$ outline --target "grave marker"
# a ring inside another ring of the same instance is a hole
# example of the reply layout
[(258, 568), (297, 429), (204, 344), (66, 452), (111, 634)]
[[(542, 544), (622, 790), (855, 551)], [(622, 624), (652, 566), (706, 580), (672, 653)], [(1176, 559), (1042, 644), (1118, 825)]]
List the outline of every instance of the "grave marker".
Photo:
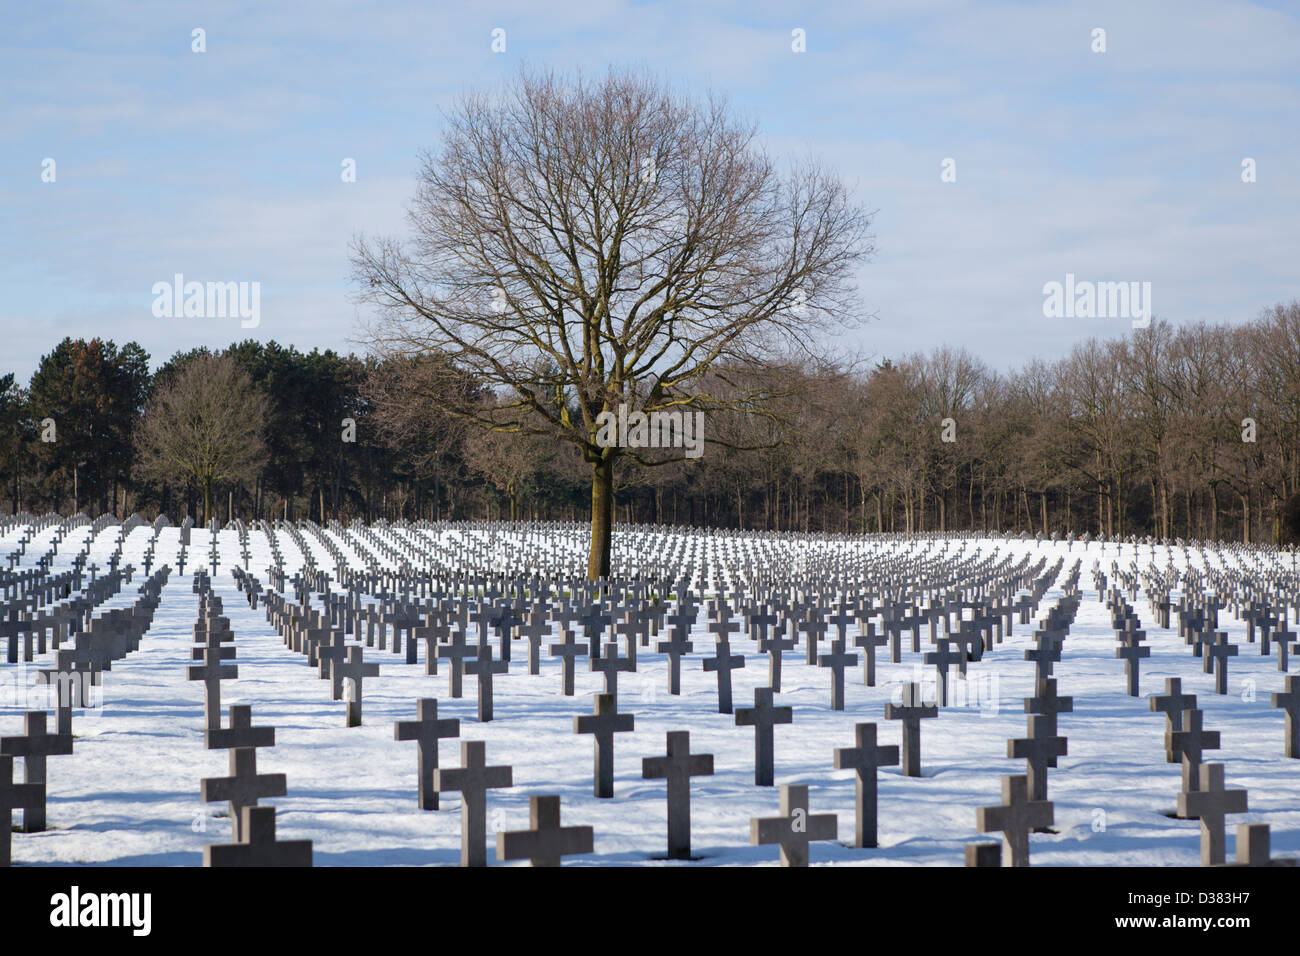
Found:
[(1023, 867), (1029, 865), (1029, 833), (1050, 826), (1054, 820), (1053, 805), (1047, 801), (1030, 801), (1028, 795), (1028, 778), (1022, 775), (1004, 775), (1002, 779), (1002, 805), (977, 809), (977, 827), (981, 833), (1001, 832), (1003, 841), (1002, 863), (1003, 867)]
[(634, 730), (634, 714), (617, 714), (615, 699), (611, 693), (595, 694), (593, 716), (574, 716), (574, 732), (578, 734), (592, 734), (594, 738), (594, 795), (599, 798), (612, 798), (614, 774), (613, 749), (613, 734), (620, 732), (630, 732)]
[(667, 783), (667, 805), (668, 857), (674, 859), (691, 859), (690, 776), (713, 775), (713, 756), (709, 754), (690, 754), (689, 731), (667, 732), (667, 756), (643, 758), (643, 779), (665, 779)]
[(440, 739), (459, 737), (459, 719), (439, 719), (437, 713), (437, 700), (433, 698), (422, 698), (417, 703), (417, 721), (395, 721), (394, 738), (398, 741), (416, 741), (418, 746), (417, 754), (418, 804), (422, 810), (435, 811), (439, 809), (438, 791), (434, 785), (434, 773), (438, 766)]
[(1200, 765), (1199, 781), (1200, 785), (1199, 791), (1180, 793), (1178, 799), (1178, 813), (1185, 818), (1199, 818), (1201, 826), (1201, 865), (1206, 866), (1223, 863), (1225, 859), (1225, 822), (1227, 814), (1247, 812), (1247, 791), (1243, 789), (1227, 790), (1224, 783), (1224, 765), (1219, 762)]
[(754, 706), (750, 708), (739, 708), (735, 714), (736, 726), (753, 726), (755, 730), (755, 784), (759, 786), (772, 786), (774, 782), (774, 729), (776, 724), (789, 724), (793, 722), (793, 707), (785, 706), (777, 707), (773, 705), (773, 690), (769, 687), (754, 689)]
[(877, 846), (877, 769), (883, 766), (897, 766), (899, 762), (899, 747), (877, 745), (877, 726), (873, 723), (857, 723), (856, 728), (856, 748), (836, 748), (834, 752), (834, 765), (836, 769), (851, 769), (855, 771), (856, 789), (856, 807), (855, 846), (862, 848), (873, 848)]
[(434, 769), (434, 788), (440, 792), (461, 792), (461, 822), (462, 826), (461, 867), (486, 866), (486, 799), (488, 790), (513, 786), (512, 768), (508, 766), (487, 767), (485, 759), (485, 741), (461, 741), (461, 768)]
[(276, 838), (276, 807), (245, 806), (243, 810), (238, 829), (247, 835), (247, 839), (241, 842), (205, 846), (203, 852), (203, 867), (312, 867), (312, 844), (311, 840), (281, 841)]
[(902, 771), (905, 776), (921, 777), (920, 742), (920, 720), (938, 717), (938, 710), (936, 706), (923, 704), (919, 685), (913, 682), (902, 685), (902, 705), (895, 705), (891, 702), (885, 704), (885, 719), (903, 721), (903, 754)]
[(835, 814), (809, 815), (807, 785), (781, 785), (780, 798), (780, 816), (773, 818), (752, 818), (751, 823), (751, 845), (779, 844), (781, 865), (787, 867), (808, 867), (810, 842), (836, 839), (839, 830)]
[(559, 867), (564, 855), (588, 854), (593, 852), (594, 832), (591, 826), (560, 827), (560, 797), (556, 795), (530, 796), (530, 829), (526, 831), (497, 832), (496, 853), (498, 860), (529, 859), (532, 867)]

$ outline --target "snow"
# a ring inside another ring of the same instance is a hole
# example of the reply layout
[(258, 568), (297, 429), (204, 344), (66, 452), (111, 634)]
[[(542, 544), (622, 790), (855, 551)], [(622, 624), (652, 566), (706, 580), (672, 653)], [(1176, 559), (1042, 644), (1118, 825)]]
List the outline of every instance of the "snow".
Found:
[[(382, 671), (365, 682), (363, 727), (349, 729), (327, 682), (292, 651), (235, 588), (228, 567), (239, 558), (236, 532), (218, 535), (222, 567), (213, 582), (237, 640), (239, 678), (222, 684), (222, 703), (251, 703), (255, 725), (274, 725), (277, 746), (258, 752), (259, 772), (287, 774), (288, 795), (274, 800), (280, 839), (312, 839), (315, 865), (433, 865), (459, 862), (459, 798), (447, 793), (437, 813), (416, 808), (416, 744), (394, 740), (393, 722), (414, 719), (419, 697), (438, 697), (440, 717), (460, 718), (462, 740), (485, 740), (488, 764), (514, 766), (514, 787), (488, 793), (489, 863), (496, 863), (494, 831), (527, 829), (529, 795), (561, 794), (563, 824), (594, 827), (595, 854), (566, 858), (566, 865), (775, 865), (778, 848), (749, 846), (749, 820), (778, 814), (779, 789), (753, 786), (753, 730), (716, 711), (716, 677), (701, 670), (709, 640), (701, 617), (693, 635), (697, 650), (683, 660), (681, 696), (667, 694), (667, 657), (640, 648), (638, 674), (620, 675), (619, 711), (635, 713), (635, 731), (615, 737), (615, 798), (602, 801), (592, 795), (592, 737), (573, 733), (573, 716), (589, 713), (603, 678), (579, 663), (575, 697), (562, 697), (559, 659), (544, 655), (539, 676), (527, 675), (525, 642), (516, 642), (511, 671), (496, 680), (494, 721), (478, 723), (472, 679), (459, 700), (449, 698), (446, 661), (437, 676), (424, 675), (424, 643), (416, 667), (389, 652), (366, 649)], [(1147, 697), (1176, 675), (1205, 712), (1205, 728), (1221, 731), (1223, 747), (1206, 758), (1226, 763), (1227, 786), (1248, 788), (1250, 812), (1229, 818), (1229, 857), (1237, 823), (1269, 822), (1275, 855), (1300, 855), (1300, 761), (1283, 758), (1284, 714), (1269, 705), (1269, 693), (1284, 689), (1275, 661), (1245, 641), (1245, 626), (1224, 610), (1219, 621), (1242, 650), (1230, 663), (1230, 693), (1222, 697), (1175, 630), (1160, 630), (1144, 596), (1134, 602), (1153, 652), (1142, 664), (1141, 698), (1128, 697), (1108, 613), (1090, 586), (1093, 560), (1148, 563), (1150, 549), (1027, 541), (979, 540), (981, 551), (1066, 558), (1060, 578), (1082, 557), (1083, 602), (1055, 670), (1060, 694), (1074, 697), (1074, 711), (1058, 719), (1070, 751), (1048, 775), (1057, 833), (1033, 835), (1030, 860), (1036, 865), (1135, 866), (1199, 864), (1199, 823), (1171, 818), (1180, 784), (1180, 767), (1165, 762), (1163, 714), (1150, 712)], [(75, 753), (49, 761), (49, 832), (13, 835), (14, 864), (199, 865), (203, 845), (231, 840), (227, 806), (199, 801), (200, 778), (227, 775), (227, 753), (203, 749), (203, 684), (185, 680), (197, 604), (190, 573), (206, 558), (211, 534), (194, 528), (185, 575), (175, 574), (179, 530), (168, 527), (159, 536), (156, 562), (174, 567), (156, 616), (140, 647), (105, 675), (102, 708), (75, 712)], [(863, 686), (861, 663), (846, 675), (846, 710), (829, 710), (830, 671), (803, 664), (803, 649), (787, 653), (779, 704), (794, 706), (794, 723), (776, 727), (776, 783), (807, 783), (812, 814), (837, 813), (840, 841), (812, 845), (812, 865), (962, 865), (964, 843), (999, 838), (976, 832), (975, 808), (1000, 803), (1000, 776), (1025, 773), (1025, 762), (1006, 757), (1006, 739), (1026, 735), (1022, 699), (1033, 692), (1033, 664), (1022, 659), (1033, 628), (1017, 623), (1013, 634), (969, 669), (982, 699), (946, 708), (922, 725), (922, 778), (904, 778), (896, 766), (879, 772), (879, 848), (853, 849), (853, 772), (833, 770), (833, 748), (853, 746), (855, 722), (877, 722), (881, 744), (900, 743), (901, 726), (883, 718), (883, 705), (918, 674), (906, 637), (902, 665), (879, 656), (876, 688)], [(641, 758), (665, 753), (665, 732), (689, 729), (692, 752), (714, 754), (715, 775), (691, 781), (693, 863), (666, 862), (665, 781), (641, 779)], [(0, 735), (20, 734), (25, 702), (44, 698), (34, 671), (53, 662), (51, 652), (33, 664), (0, 666)], [(754, 687), (766, 685), (767, 663), (748, 640), (735, 642), (748, 664), (732, 674), (736, 707), (752, 704)], [(143, 578), (140, 559), (153, 531), (135, 528), (124, 545), (124, 561), (137, 565), (133, 583), (97, 610), (127, 606)], [(265, 585), (271, 550), (264, 534), (253, 530), (249, 568)], [(91, 531), (82, 526), (61, 545), (53, 570), (63, 570)], [(109, 527), (94, 539), (90, 558), (103, 567), (118, 531)], [(55, 529), (47, 527), (26, 550), (24, 568), (47, 549)], [(291, 575), (302, 555), (283, 531), (276, 534)], [(442, 741), (441, 766), (460, 766), (458, 739)], [(1036, 620), (1061, 596), (1059, 580), (1044, 596)], [(0, 555), (16, 549), (18, 529), (0, 536)], [(304, 537), (323, 568), (333, 566), (311, 534)]]

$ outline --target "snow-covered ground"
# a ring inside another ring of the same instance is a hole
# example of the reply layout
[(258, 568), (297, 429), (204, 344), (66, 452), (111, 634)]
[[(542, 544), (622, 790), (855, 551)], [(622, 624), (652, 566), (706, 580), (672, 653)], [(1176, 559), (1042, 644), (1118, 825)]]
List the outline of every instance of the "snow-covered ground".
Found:
[[(446, 661), (437, 676), (424, 675), (424, 644), (416, 667), (389, 652), (367, 649), (366, 660), (381, 663), (380, 676), (365, 679), (363, 727), (345, 728), (344, 703), (332, 701), (328, 682), (290, 649), (235, 588), (228, 567), (239, 560), (236, 532), (223, 530), (218, 537), (222, 567), (213, 581), (237, 639), (239, 678), (222, 684), (222, 704), (251, 703), (255, 724), (276, 727), (276, 746), (258, 752), (259, 772), (287, 774), (288, 795), (274, 800), (280, 839), (312, 839), (316, 865), (456, 864), (460, 845), (459, 798), (445, 794), (439, 812), (422, 812), (416, 805), (416, 745), (394, 740), (393, 722), (415, 719), (417, 698), (438, 697), (440, 717), (460, 718), (462, 740), (484, 740), (490, 765), (511, 764), (515, 786), (488, 794), (489, 862), (495, 862), (493, 831), (527, 829), (529, 795), (561, 794), (563, 824), (594, 827), (595, 853), (566, 859), (566, 865), (748, 865), (777, 863), (777, 847), (748, 845), (750, 818), (778, 815), (778, 788), (753, 786), (753, 730), (717, 712), (716, 678), (700, 665), (712, 650), (702, 616), (693, 635), (697, 649), (683, 661), (681, 696), (667, 694), (667, 656), (640, 649), (638, 674), (620, 676), (619, 711), (635, 713), (635, 731), (615, 736), (615, 798), (598, 800), (592, 793), (592, 737), (573, 733), (573, 716), (589, 713), (603, 678), (579, 664), (575, 697), (562, 697), (559, 658), (544, 657), (540, 675), (528, 676), (523, 642), (516, 642), (511, 671), (496, 681), (495, 720), (479, 724), (470, 680), (461, 699), (449, 698)], [(1060, 694), (1074, 696), (1074, 712), (1059, 718), (1070, 751), (1048, 775), (1057, 833), (1033, 836), (1030, 856), (1034, 865), (1197, 865), (1200, 825), (1172, 817), (1180, 784), (1179, 766), (1165, 762), (1164, 715), (1150, 712), (1147, 697), (1176, 675), (1205, 712), (1205, 727), (1222, 733), (1222, 748), (1206, 758), (1225, 763), (1228, 787), (1248, 788), (1250, 812), (1229, 818), (1228, 854), (1232, 857), (1236, 822), (1269, 822), (1275, 855), (1300, 855), (1300, 761), (1283, 758), (1284, 714), (1269, 705), (1269, 694), (1284, 688), (1275, 660), (1245, 641), (1245, 625), (1223, 610), (1219, 624), (1242, 649), (1230, 663), (1230, 693), (1222, 697), (1175, 630), (1161, 630), (1142, 595), (1134, 602), (1153, 652), (1142, 664), (1141, 697), (1128, 697), (1107, 610), (1091, 587), (1091, 563), (1132, 562), (1134, 546), (1108, 546), (987, 540), (982, 551), (1067, 558), (1061, 577), (1082, 557), (1083, 602), (1055, 670)], [(13, 835), (14, 864), (199, 865), (203, 845), (231, 840), (226, 805), (200, 802), (200, 778), (227, 776), (227, 753), (203, 748), (203, 685), (185, 680), (197, 605), (190, 574), (206, 557), (211, 535), (194, 528), (185, 575), (175, 573), (179, 530), (162, 530), (155, 563), (174, 567), (154, 622), (139, 648), (106, 673), (102, 708), (75, 714), (75, 752), (49, 760), (48, 832)], [(853, 746), (855, 722), (877, 722), (881, 744), (900, 743), (901, 727), (883, 718), (884, 704), (919, 673), (906, 638), (902, 665), (880, 658), (876, 688), (863, 686), (860, 666), (848, 674), (845, 711), (829, 710), (829, 671), (804, 665), (802, 648), (787, 654), (780, 704), (794, 706), (794, 723), (776, 728), (776, 782), (809, 784), (811, 813), (837, 813), (840, 840), (812, 846), (813, 865), (961, 865), (964, 843), (999, 839), (977, 833), (975, 808), (1000, 803), (1000, 776), (1025, 773), (1025, 762), (1007, 758), (1007, 738), (1026, 736), (1022, 699), (1033, 692), (1033, 665), (1023, 659), (1033, 627), (1017, 624), (1012, 635), (970, 668), (980, 698), (922, 723), (922, 778), (905, 778), (895, 766), (879, 773), (879, 848), (853, 849), (853, 773), (833, 769), (833, 749)], [(641, 759), (665, 753), (665, 732), (689, 729), (692, 752), (714, 754), (715, 775), (692, 779), (693, 863), (666, 863), (665, 782), (641, 779)], [(0, 735), (19, 735), (35, 669), (53, 663), (49, 653), (32, 665), (0, 665)], [(733, 675), (736, 706), (748, 706), (767, 679), (767, 659), (738, 639), (748, 665)], [(137, 565), (133, 583), (98, 610), (128, 605), (142, 580), (140, 557), (153, 532), (135, 528), (124, 545), (124, 561)], [(271, 553), (265, 534), (251, 530), (251, 571), (265, 583)], [(53, 570), (63, 569), (90, 533), (82, 526), (62, 545)], [(91, 559), (103, 566), (118, 530), (109, 527), (92, 544)], [(290, 574), (302, 557), (283, 532), (276, 535)], [(45, 529), (28, 548), (22, 567), (46, 550), (54, 529)], [(442, 767), (460, 766), (458, 740), (442, 741)], [(1044, 596), (1037, 618), (1060, 597), (1059, 580)], [(0, 555), (15, 550), (18, 533), (0, 536)]]

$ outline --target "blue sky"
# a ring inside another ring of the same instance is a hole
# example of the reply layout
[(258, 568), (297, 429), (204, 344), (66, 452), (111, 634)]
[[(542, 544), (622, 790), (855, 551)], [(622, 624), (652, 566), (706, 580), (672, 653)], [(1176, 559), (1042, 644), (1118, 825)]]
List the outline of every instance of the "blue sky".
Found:
[[(1249, 320), (1266, 306), (1300, 297), (1300, 2), (973, 3), (926, 0), (849, 3), (635, 3), (612, 0), (499, 3), (71, 3), (10, 4), (0, 41), (0, 368), (26, 380), (42, 355), (66, 335), (140, 341), (157, 365), (177, 350), (252, 338), (364, 352), (358, 309), (350, 298), (348, 246), (355, 233), (403, 235), (420, 150), (438, 144), (440, 117), (461, 91), (499, 86), (521, 63), (601, 72), (611, 63), (643, 66), (690, 92), (719, 91), (759, 125), (776, 156), (817, 156), (842, 174), (874, 217), (876, 253), (861, 271), (862, 300), (872, 316), (843, 345), (867, 355), (895, 357), (945, 344), (967, 348), (1000, 370), (1065, 353), (1082, 338), (1125, 332), (1123, 319), (1045, 319), (1042, 286), (1073, 272), (1079, 279), (1150, 281), (1155, 314), (1172, 322)], [(232, 319), (154, 318), (151, 287), (179, 272), (188, 279), (261, 282), (261, 325), (249, 331)], [(1257, 182), (1241, 182), (1242, 158), (1256, 159)], [(339, 164), (356, 159), (357, 182), (342, 183)], [(207, 52), (191, 52), (191, 30), (205, 29)], [(491, 52), (491, 31), (506, 29), (506, 53)], [(791, 52), (792, 29), (806, 30), (806, 53)], [(941, 162), (956, 159), (957, 182), (941, 182)], [(41, 182), (42, 159), (56, 160), (57, 181)], [(1106, 30), (1106, 53), (1092, 53), (1092, 30)]]

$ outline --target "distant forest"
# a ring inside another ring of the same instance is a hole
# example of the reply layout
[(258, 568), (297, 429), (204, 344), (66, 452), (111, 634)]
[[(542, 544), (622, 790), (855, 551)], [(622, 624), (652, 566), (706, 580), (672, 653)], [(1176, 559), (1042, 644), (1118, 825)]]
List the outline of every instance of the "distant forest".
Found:
[[(1149, 328), (1080, 344), (1066, 357), (1001, 374), (966, 352), (953, 349), (830, 368), (790, 360), (777, 367), (722, 371), (764, 380), (762, 408), (708, 415), (703, 457), (651, 466), (626, 459), (618, 471), (617, 521), (735, 528), (831, 532), (990, 530), (1291, 543), (1300, 539), (1300, 301), (1267, 309), (1256, 321), (1233, 325), (1152, 323)], [(11, 373), (0, 379), (0, 506), (24, 511), (208, 518), (412, 519), (590, 520), (590, 469), (576, 448), (534, 436), (475, 429), (443, 412), (442, 388), (500, 401), (464, 367), (426, 375), (437, 356), (383, 361), (245, 340), (215, 355), (202, 349), (176, 354), (152, 374), (149, 355), (138, 344), (66, 339), (45, 356), (24, 388)], [(206, 414), (244, 426), (225, 437), (241, 448), (209, 455), (217, 465), (169, 467), (166, 442), (204, 446), (209, 432), (185, 432), (185, 417)]]

